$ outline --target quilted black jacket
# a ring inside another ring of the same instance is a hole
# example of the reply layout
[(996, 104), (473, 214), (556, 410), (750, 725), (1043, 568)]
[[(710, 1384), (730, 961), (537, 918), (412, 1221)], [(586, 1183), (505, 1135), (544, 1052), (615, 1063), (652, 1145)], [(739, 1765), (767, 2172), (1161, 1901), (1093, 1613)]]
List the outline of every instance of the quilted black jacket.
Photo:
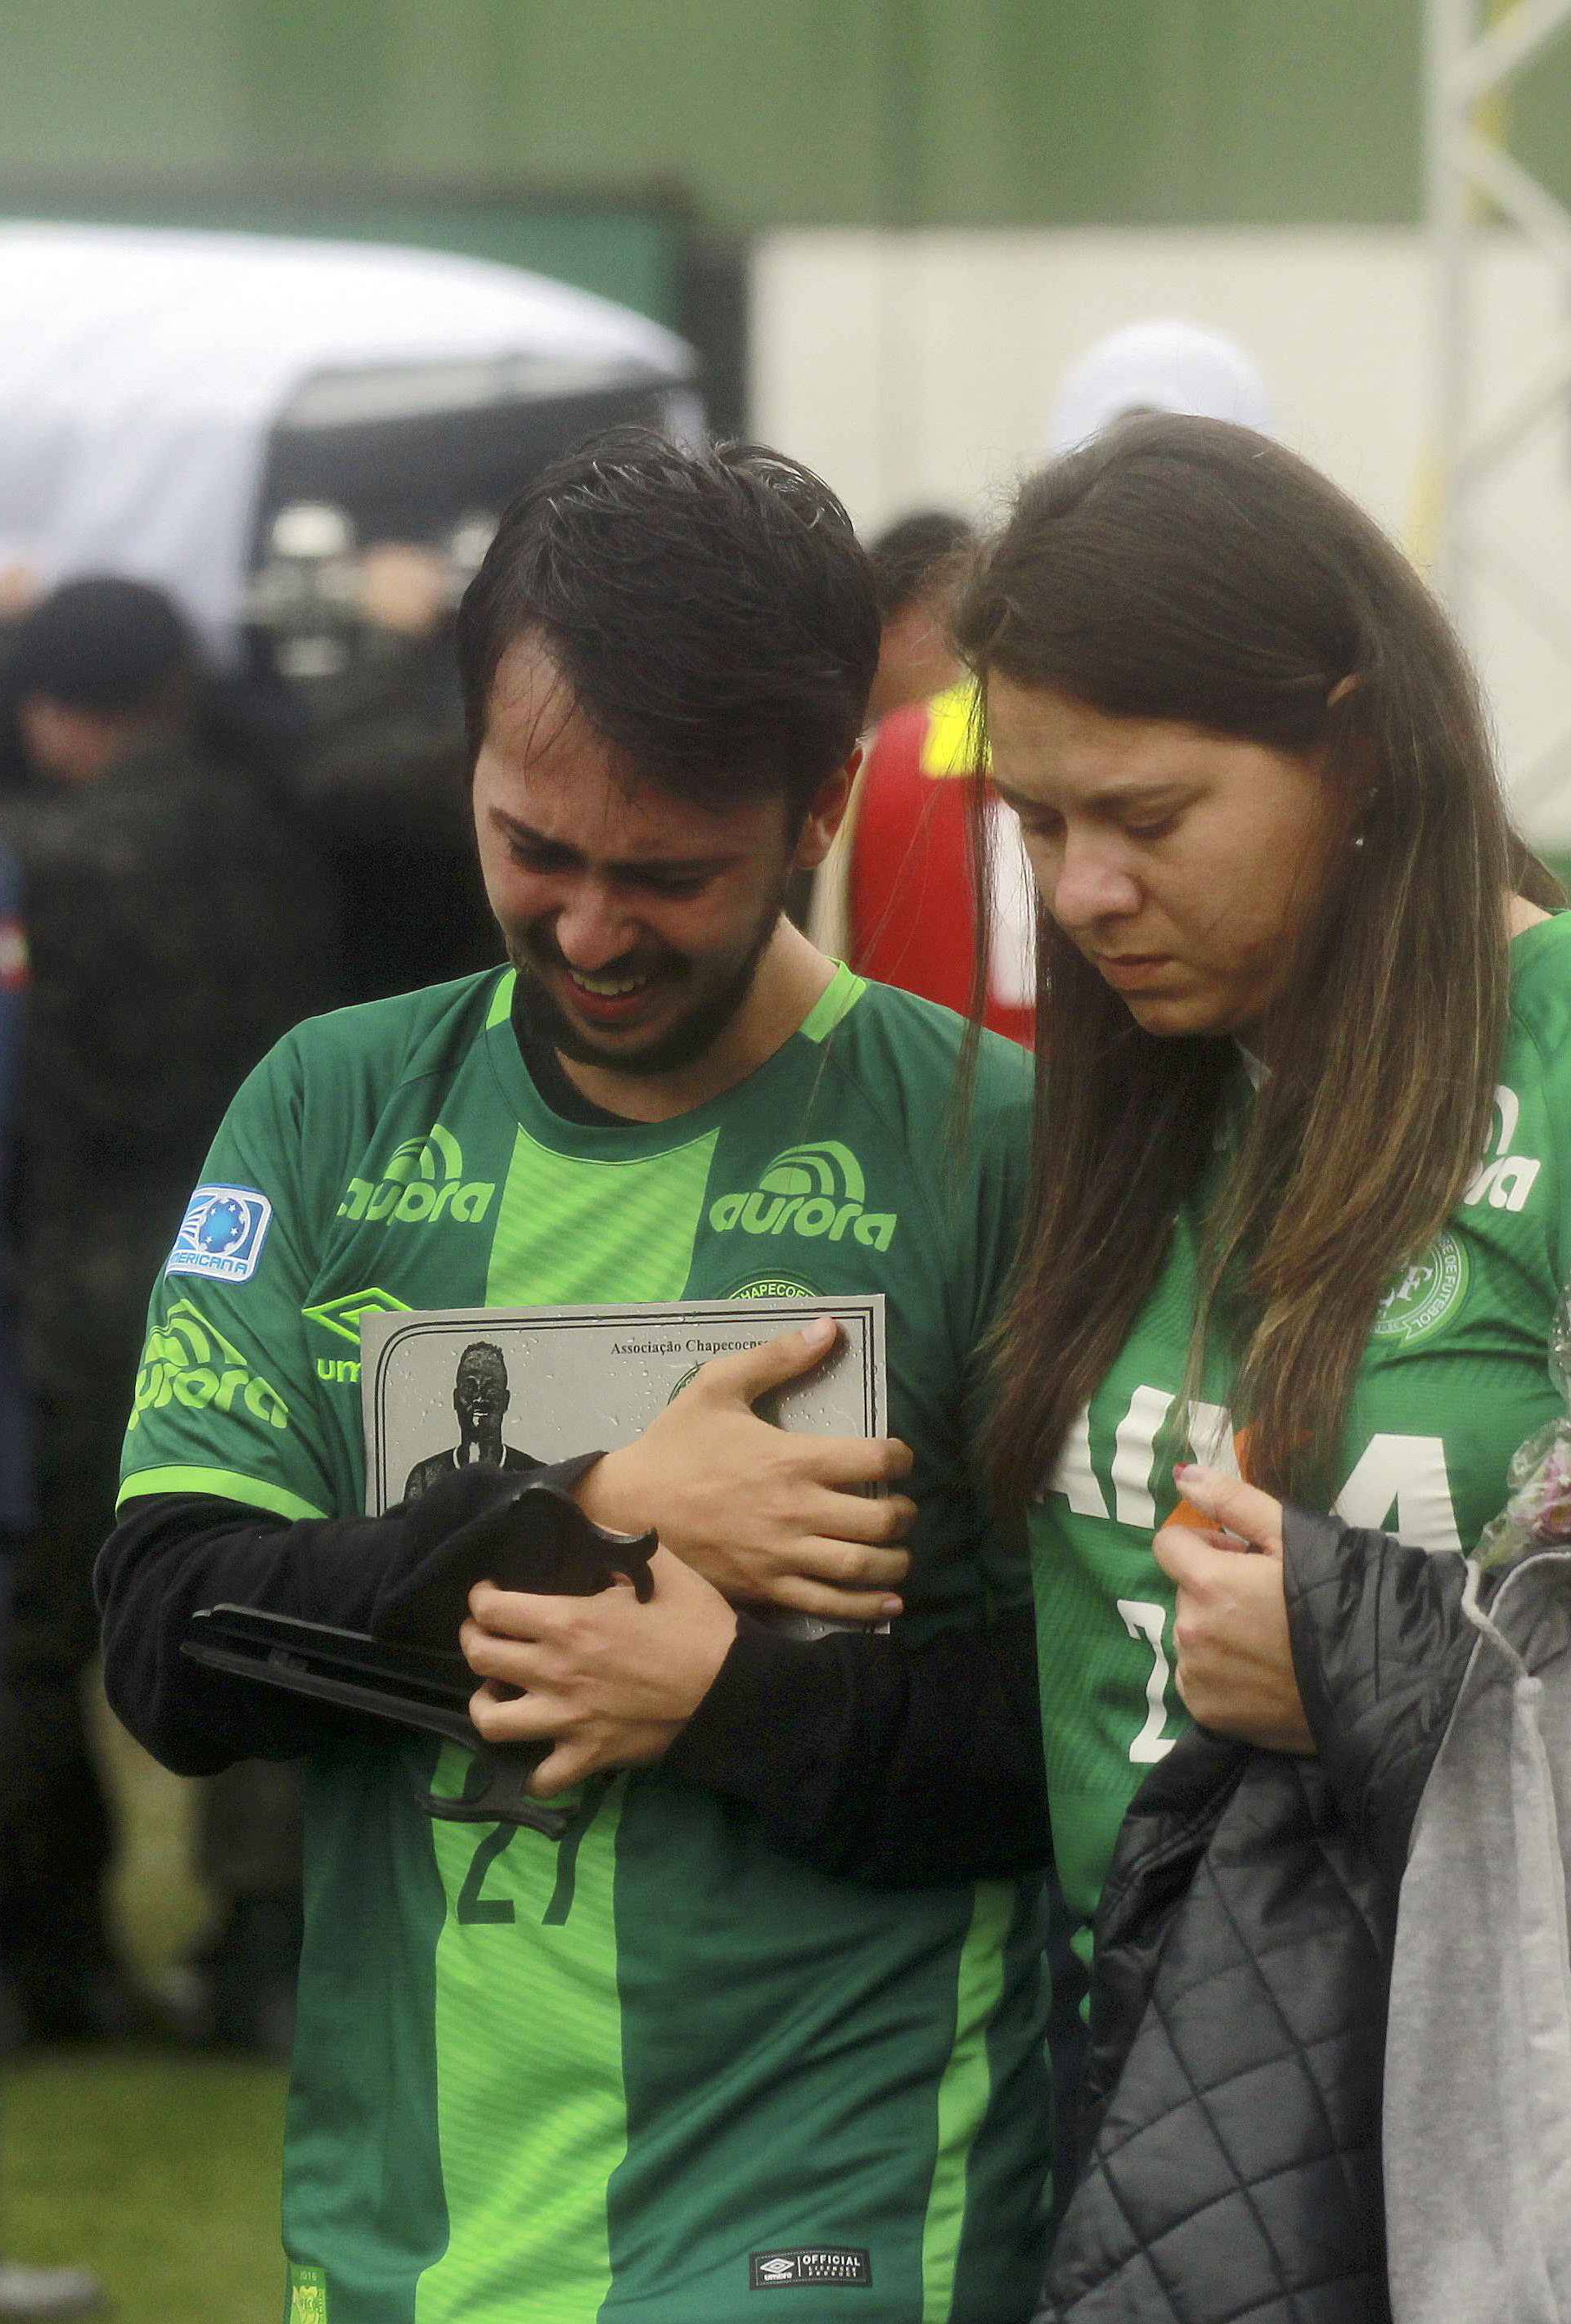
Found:
[(1192, 1731), (1148, 1777), (1127, 1816), (1099, 1909), (1090, 2052), (1081, 2118), (1086, 2157), (1055, 2250), (1035, 2324), (1389, 2324), (1379, 2142), (1385, 2016), (1397, 1896), (1414, 1817), (1472, 1651), (1474, 1635), (1461, 1613), (1465, 1561), (1407, 1548), (1385, 1536), (1289, 1508), (1285, 1527), (1287, 1593), (1296, 1671), (1319, 1757), (1290, 1758)]

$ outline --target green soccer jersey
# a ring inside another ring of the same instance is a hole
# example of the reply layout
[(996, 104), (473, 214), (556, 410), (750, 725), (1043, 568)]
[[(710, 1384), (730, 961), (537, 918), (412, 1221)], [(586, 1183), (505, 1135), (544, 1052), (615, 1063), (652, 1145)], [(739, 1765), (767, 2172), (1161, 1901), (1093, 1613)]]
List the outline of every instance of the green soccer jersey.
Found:
[[(1337, 1468), (1336, 1514), (1431, 1550), (1470, 1546), (1506, 1498), (1508, 1463), (1520, 1442), (1561, 1407), (1545, 1360), (1551, 1318), (1571, 1257), (1571, 914), (1534, 926), (1513, 943), (1512, 1008), (1490, 1149), (1446, 1228), (1383, 1297), (1362, 1366)], [(1191, 1456), (1237, 1471), (1223, 1363), (1212, 1368), (1186, 1443), (1177, 1417), (1197, 1295), (1198, 1219), (1194, 1204), (1179, 1213), (1167, 1264), (1116, 1360), (1067, 1441), (1031, 1526), (1047, 1766), (1056, 1856), (1067, 1899), (1085, 1922), (1093, 1914), (1121, 1821), (1147, 1769), (1164, 1756), (1187, 1722), (1172, 1681), (1173, 1589), (1151, 1554), (1152, 1534), (1176, 1506), (1172, 1463)]]
[[(334, 2324), (736, 2324), (770, 2290), (790, 2289), (794, 2324), (853, 2316), (862, 2324), (1019, 2324), (1040, 2273), (1046, 2124), (1038, 1884), (984, 1884), (891, 1895), (820, 1876), (772, 1851), (747, 1813), (654, 1770), (584, 1788), (567, 1838), (432, 1820), (418, 1795), (462, 1788), (467, 1755), (377, 1735), (323, 1749), (308, 1766), (307, 1933), (285, 2166), (293, 2316)], [(526, 1071), (510, 1019), (512, 975), (491, 975), (317, 1019), (282, 1042), (236, 1099), (157, 1296), (125, 1452), (124, 1493), (211, 1492), (289, 1517), (359, 1512), (365, 1473), (355, 1319), (368, 1310), (878, 1292), (887, 1296), (891, 1428), (913, 1447), (918, 1521), (905, 1624), (916, 1637), (1026, 1597), (1026, 1555), (989, 1532), (972, 1475), (978, 1348), (1015, 1236), (1028, 1069), (1018, 1051), (989, 1042), (967, 1143), (945, 1124), (960, 1028), (952, 1016), (840, 971), (799, 1033), (744, 1084), (682, 1119), (656, 1125), (575, 1126), (548, 1109)]]

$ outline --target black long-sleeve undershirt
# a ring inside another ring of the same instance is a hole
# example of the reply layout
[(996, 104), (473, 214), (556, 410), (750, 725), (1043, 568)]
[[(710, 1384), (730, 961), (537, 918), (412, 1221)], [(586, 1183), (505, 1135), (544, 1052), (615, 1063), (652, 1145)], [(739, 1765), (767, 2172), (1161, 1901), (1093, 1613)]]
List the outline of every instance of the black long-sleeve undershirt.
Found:
[[(231, 1603), (354, 1630), (378, 1631), (397, 1607), (442, 1571), (447, 1545), (473, 1520), (519, 1495), (518, 1476), (480, 1464), (451, 1474), (420, 1498), (379, 1517), (292, 1520), (267, 1515), (219, 1498), (180, 1493), (133, 1499), (97, 1561), (95, 1585), (103, 1618), (105, 1685), (109, 1702), (129, 1731), (168, 1767), (185, 1775), (210, 1774), (240, 1758), (299, 1757), (342, 1729), (342, 1718), (300, 1697), (198, 1665), (180, 1653), (194, 1614), (215, 1604)], [(531, 1485), (570, 1486), (596, 1456), (592, 1454), (531, 1472)]]
[[(775, 1845), (824, 1870), (888, 1886), (1005, 1876), (1047, 1863), (1049, 1844), (1031, 1619), (1024, 1609), (980, 1629), (953, 1630), (914, 1650), (895, 1636), (842, 1633), (806, 1645), (747, 1617), (715, 1684), (664, 1762), (670, 1773), (751, 1807)], [(166, 1765), (183, 1774), (210, 1773), (241, 1757), (295, 1757), (318, 1748), (343, 1721), (298, 1697), (196, 1665), (180, 1649), (199, 1609), (227, 1601), (356, 1629), (372, 1629), (440, 1568), (445, 1543), (467, 1521), (519, 1490), (516, 1479), (477, 1469), (456, 1474), (421, 1499), (383, 1517), (287, 1521), (206, 1496), (162, 1495), (133, 1501), (97, 1566), (108, 1700), (131, 1731)], [(539, 1474), (536, 1481), (570, 1483), (587, 1463), (582, 1460)]]
[(701, 1706), (665, 1757), (670, 1771), (751, 1806), (765, 1822), (773, 1843), (824, 1869), (874, 1885), (906, 1886), (1006, 1875), (1043, 1867), (1050, 1858), (1032, 1613), (1023, 1608), (981, 1629), (949, 1630), (914, 1651), (894, 1636), (841, 1632), (807, 1645), (743, 1616), (736, 1642)]

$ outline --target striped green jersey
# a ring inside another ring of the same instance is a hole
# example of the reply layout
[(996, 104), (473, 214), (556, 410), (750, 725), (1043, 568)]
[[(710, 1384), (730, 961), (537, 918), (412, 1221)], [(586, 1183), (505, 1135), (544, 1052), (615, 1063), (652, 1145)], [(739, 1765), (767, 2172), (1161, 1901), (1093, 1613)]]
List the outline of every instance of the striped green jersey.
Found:
[[(418, 1794), (462, 1789), (467, 1756), (379, 1735), (325, 1748), (308, 1766), (307, 1931), (286, 2151), (285, 2218), (293, 2324), (735, 2324), (783, 2290), (790, 2324), (1019, 2324), (1040, 2275), (1047, 2119), (1037, 1884), (987, 1884), (889, 1895), (818, 1875), (765, 1846), (749, 1813), (652, 1770), (583, 1790), (567, 1839), (432, 1820)], [(239, 1093), (157, 1296), (125, 1456), (125, 1493), (208, 1492), (291, 1517), (360, 1511), (364, 1468), (356, 1316), (396, 1303), (417, 1309), (882, 1291), (887, 1298), (891, 1428), (913, 1447), (919, 1517), (904, 1624), (916, 1637), (1025, 1598), (1026, 1557), (990, 1531), (973, 1477), (976, 1356), (1015, 1235), (1028, 1068), (1017, 1051), (989, 1040), (966, 1139), (946, 1122), (961, 1027), (947, 1012), (840, 972), (799, 1032), (747, 1081), (697, 1111), (659, 1125), (578, 1126), (550, 1110), (525, 1069), (510, 1018), (512, 976), (491, 974), (315, 1020), (286, 1039)]]
[[(1335, 1509), (1346, 1520), (1433, 1550), (1469, 1546), (1506, 1499), (1508, 1463), (1520, 1442), (1562, 1407), (1546, 1366), (1552, 1312), (1571, 1265), (1571, 914), (1533, 926), (1514, 940), (1511, 1012), (1489, 1150), (1440, 1236), (1387, 1290), (1365, 1351), (1335, 1471)], [(1085, 1922), (1093, 1914), (1121, 1820), (1143, 1775), (1187, 1724), (1173, 1683), (1173, 1589), (1151, 1554), (1152, 1534), (1176, 1506), (1172, 1463), (1192, 1456), (1236, 1470), (1224, 1355), (1213, 1364), (1186, 1438), (1178, 1408), (1197, 1294), (1203, 1194), (1179, 1213), (1166, 1267), (1112, 1368), (1067, 1441), (1031, 1525), (1047, 1764), (1056, 1857), (1067, 1899)]]

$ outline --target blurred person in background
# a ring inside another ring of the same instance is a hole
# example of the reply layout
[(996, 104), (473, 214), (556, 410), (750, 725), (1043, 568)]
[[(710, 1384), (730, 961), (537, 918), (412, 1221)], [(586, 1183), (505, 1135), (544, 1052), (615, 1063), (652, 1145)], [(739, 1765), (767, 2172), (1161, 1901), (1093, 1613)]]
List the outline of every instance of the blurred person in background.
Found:
[(28, 775), (22, 741), (4, 690), (4, 669), (16, 629), (44, 593), (29, 566), (0, 558), (0, 802), (28, 787)]
[(952, 607), (976, 535), (966, 518), (947, 511), (926, 511), (901, 518), (868, 544), (882, 620), (879, 663), (867, 709), (870, 726), (905, 705), (925, 701), (959, 680), (964, 674), (951, 636)]
[[(973, 687), (961, 674), (952, 641), (937, 633), (965, 571), (963, 527), (943, 549), (941, 526), (960, 521), (922, 515), (895, 526), (871, 547), (876, 569), (888, 568), (885, 642), (892, 658), (888, 687), (882, 658), (874, 703), (883, 721), (872, 739), (850, 816), (815, 888), (809, 923), (816, 942), (861, 972), (964, 1011), (970, 1007), (977, 947), (967, 783), (974, 761)], [(1047, 450), (1058, 457), (1126, 415), (1160, 411), (1233, 421), (1269, 434), (1273, 421), (1264, 383), (1249, 355), (1231, 339), (1182, 319), (1154, 319), (1123, 327), (1097, 341), (1065, 374), (1052, 409)], [(1015, 819), (995, 800), (986, 855), (991, 887), (983, 1016), (989, 1028), (1028, 1044), (1035, 1038), (1034, 908)], [(948, 589), (900, 593), (899, 575), (919, 562), (924, 547), (948, 562)], [(923, 697), (897, 691), (900, 678), (926, 666), (936, 673)], [(924, 630), (911, 608), (926, 607)]]
[[(876, 539), (869, 549), (878, 580), (883, 627), (879, 675), (870, 706), (876, 718), (847, 818), (814, 888), (808, 922), (815, 943), (864, 973), (964, 1012), (971, 1003), (976, 940), (968, 781), (974, 761), (972, 691), (949, 634), (954, 601), (966, 574), (976, 535), (959, 516), (928, 512), (902, 520)], [(1034, 1019), (1031, 906), (1019, 849), (993, 848), (996, 866), (984, 1020), (989, 1028), (1029, 1044)]]
[[(37, 1416), (38, 1519), (20, 1545), (0, 1700), (0, 1945), (23, 2038), (88, 2038), (125, 2030), (134, 2018), (106, 1927), (103, 1884), (112, 1849), (111, 1819), (84, 1728), (82, 1682), (97, 1649), (90, 1564), (113, 1509), (122, 1411), (134, 1385), (145, 1304), (232, 1084), (284, 1029), (337, 997), (336, 915), (327, 885), (291, 821), (282, 784), (208, 720), (206, 678), (193, 639), (170, 598), (140, 582), (104, 577), (62, 585), (15, 626), (5, 670), (6, 718), (19, 747), (21, 780), (4, 808), (23, 866), (33, 985), (22, 1061), (19, 1286), (25, 1375)], [(260, 1894), (268, 1922), (298, 1918), (298, 1849), (293, 1797), (252, 1811), (245, 1786), (278, 1781), (269, 1770), (208, 1810), (205, 1853), (231, 1921), (248, 1922)], [(262, 2006), (266, 1981), (244, 1944), (237, 1994)], [(220, 1962), (238, 1934), (220, 1931)]]
[(1096, 341), (1066, 373), (1055, 399), (1045, 451), (1054, 459), (1089, 440), (1122, 418), (1150, 412), (1223, 420), (1271, 435), (1275, 421), (1263, 378), (1244, 348), (1227, 337), (1181, 319), (1163, 318), (1126, 326)]
[[(472, 846), (462, 707), (455, 672), (453, 582), (448, 558), (405, 541), (368, 546), (358, 559), (356, 650), (343, 672), (303, 687), (310, 719), (299, 761), (299, 796), (311, 832), (330, 866), (344, 906), (343, 997), (347, 1003), (378, 999), (495, 965), (502, 954)], [(419, 894), (419, 910), (389, 911), (389, 898)]]
[[(15, 1084), (28, 969), (26, 934), (21, 916), (21, 870), (10, 851), (0, 845), (0, 1642), (5, 1634), (14, 1555), (34, 1521), (30, 1432), (26, 1424), (15, 1324), (14, 1269), (8, 1205), (15, 1138)], [(90, 2315), (101, 2305), (101, 2288), (89, 2273), (78, 2268), (38, 2268), (0, 2257), (0, 2320)]]

